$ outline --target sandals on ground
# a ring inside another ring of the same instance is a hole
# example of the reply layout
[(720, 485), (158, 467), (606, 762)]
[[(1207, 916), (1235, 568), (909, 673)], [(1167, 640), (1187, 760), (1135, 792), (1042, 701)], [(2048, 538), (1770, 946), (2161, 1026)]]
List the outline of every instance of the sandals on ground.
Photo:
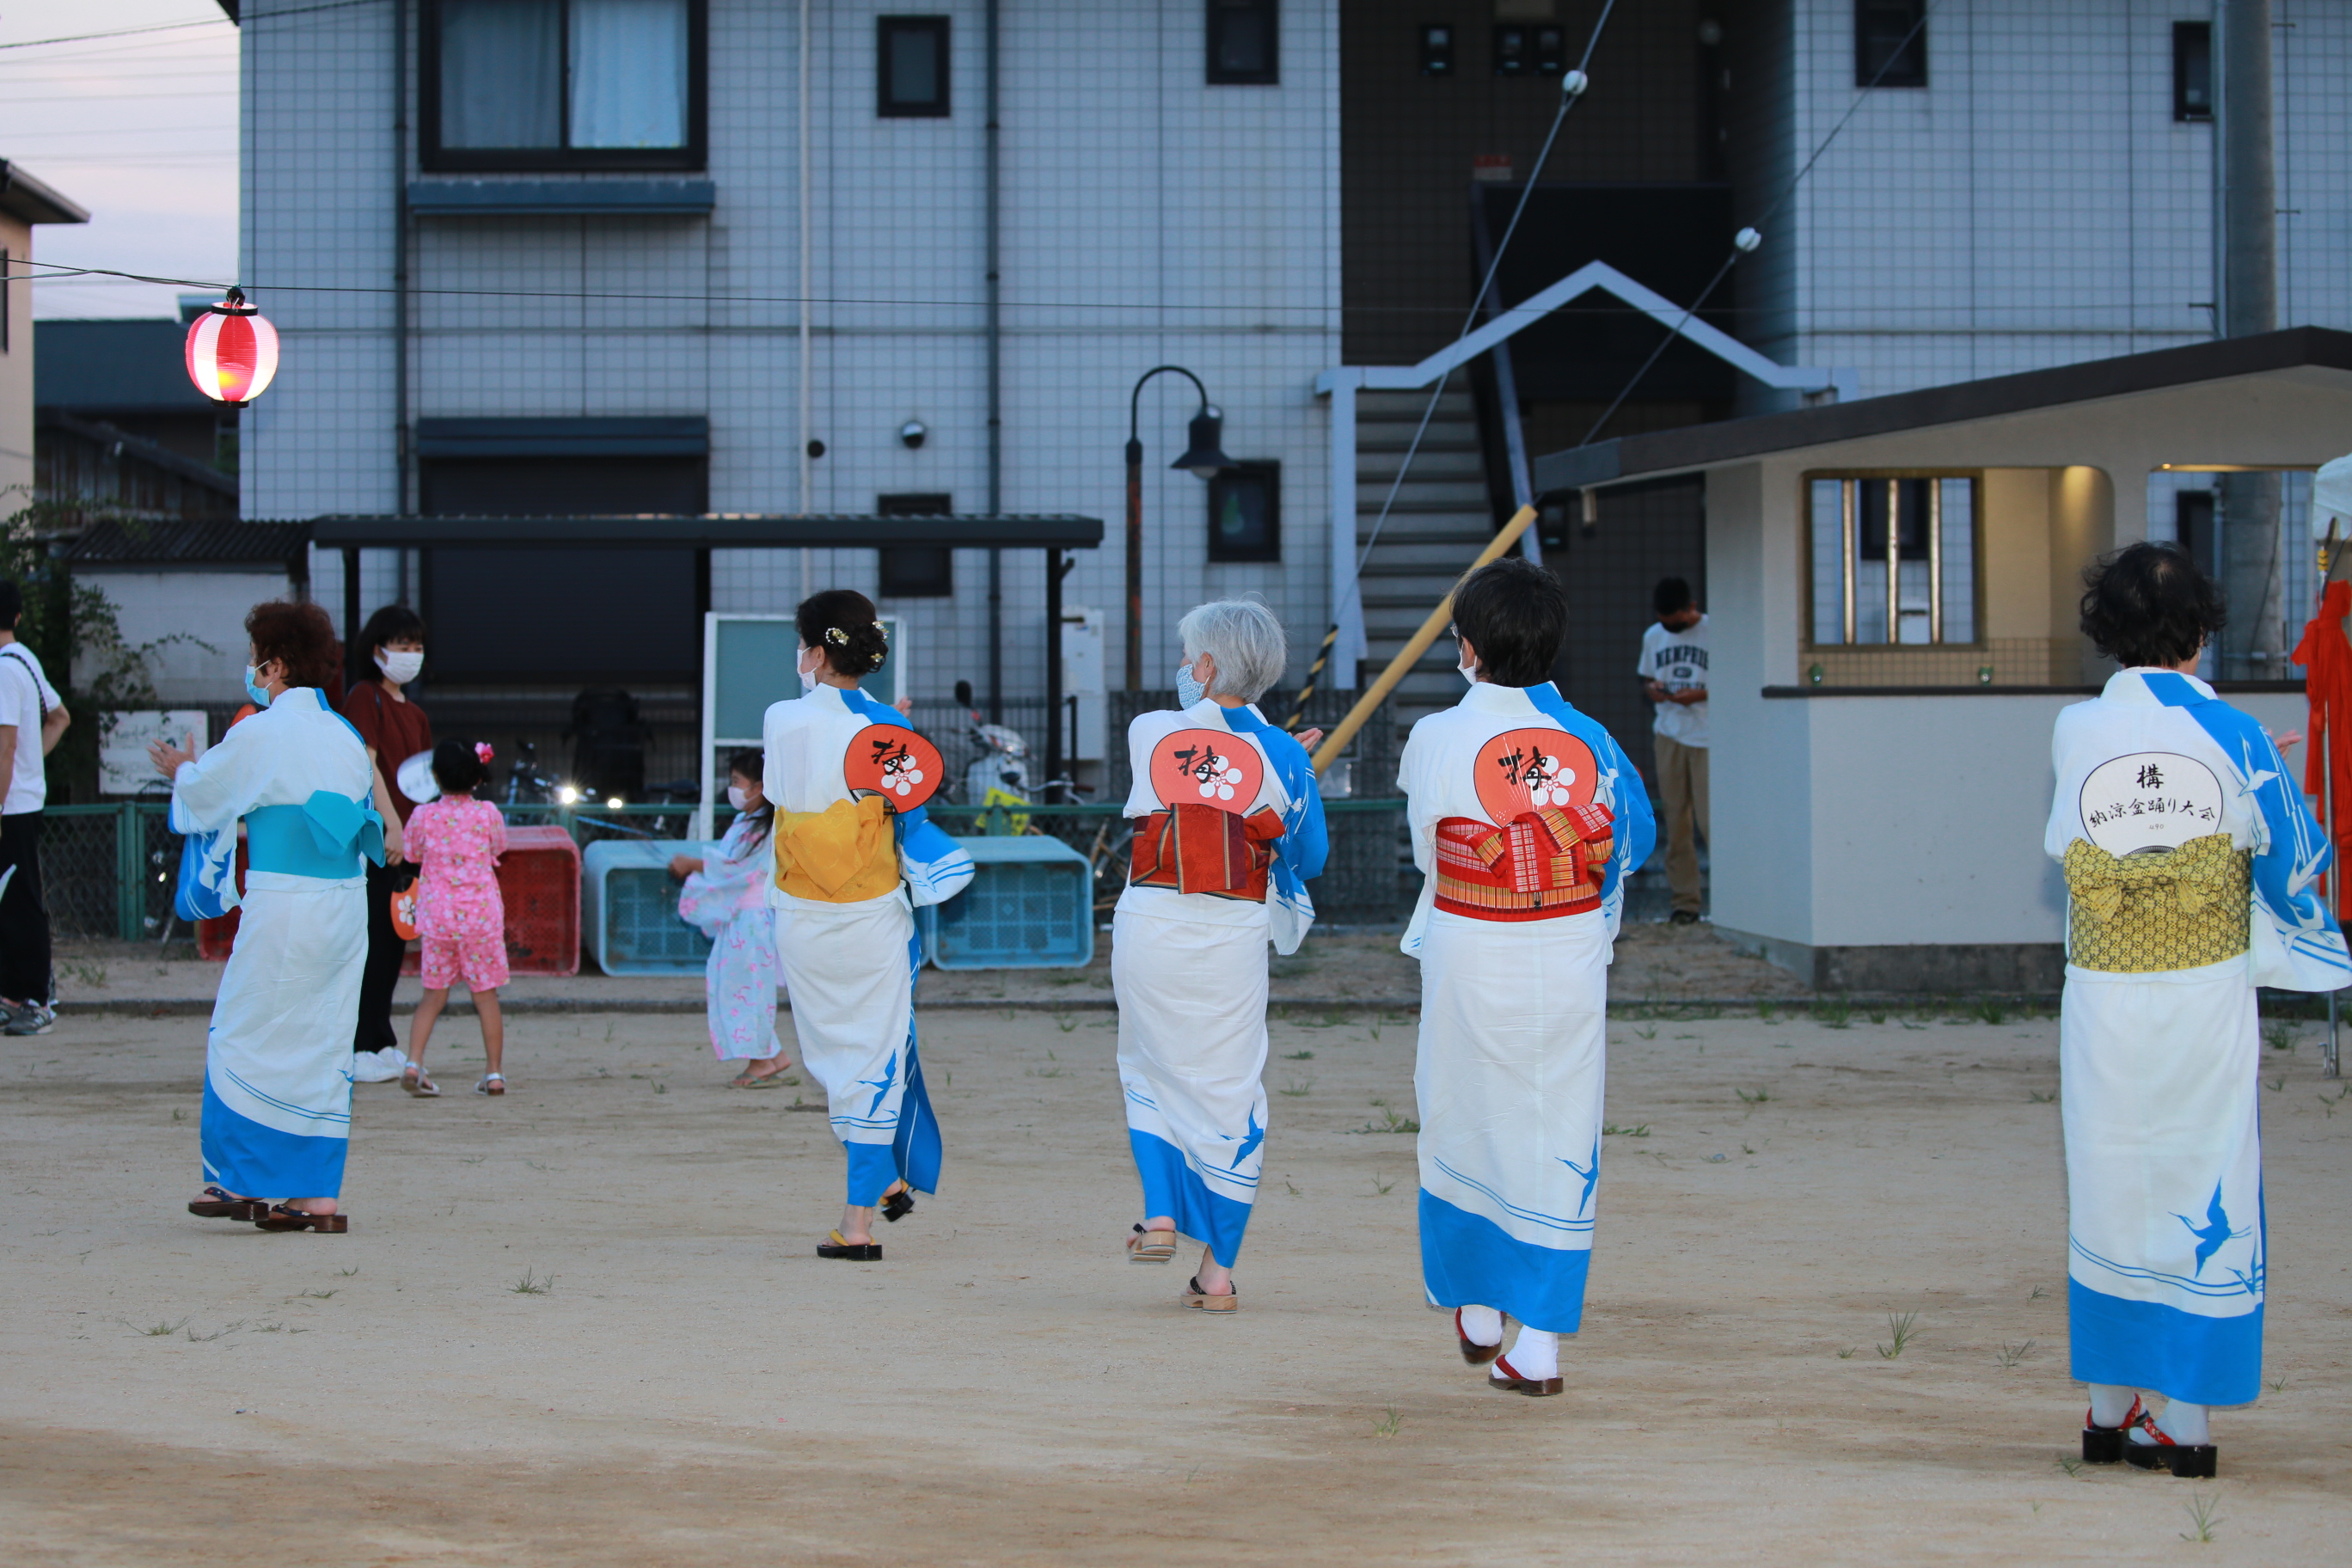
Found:
[(1233, 1313), (1238, 1310), (1237, 1288), (1229, 1284), (1228, 1293), (1213, 1295), (1204, 1292), (1196, 1275), (1191, 1279), (1181, 1299), (1184, 1308), (1215, 1313)]
[(506, 1091), (506, 1081), (501, 1073), (490, 1072), (480, 1079), (475, 1087), (475, 1093), (488, 1096), (502, 1096)]
[(400, 1081), (404, 1090), (413, 1096), (422, 1098), (438, 1097), (441, 1091), (421, 1065), (412, 1060), (403, 1071)]
[(2137, 1396), (2131, 1408), (2118, 1426), (2108, 1427), (2097, 1426), (2091, 1412), (2086, 1409), (2082, 1436), (2082, 1459), (2087, 1464), (2114, 1464), (2122, 1462), (2128, 1431), (2139, 1423), (2145, 1413), (2141, 1401)]
[(2138, 1417), (2137, 1429), (2151, 1440), (2145, 1442), (2126, 1439), (2122, 1447), (2124, 1459), (2135, 1468), (2150, 1470), (2166, 1469), (2178, 1479), (2215, 1479), (2218, 1467), (2218, 1447), (2214, 1444), (2182, 1445), (2163, 1432), (2152, 1414), (2142, 1412)]
[(1139, 1223), (1133, 1226), (1134, 1233), (1125, 1241), (1129, 1262), (1135, 1264), (1165, 1264), (1171, 1260), (1176, 1249), (1176, 1235), (1173, 1229), (1148, 1230)]
[(1488, 1379), (1488, 1386), (1496, 1392), (1537, 1396), (1558, 1395), (1563, 1392), (1564, 1379), (1557, 1375), (1543, 1379), (1532, 1379), (1522, 1376), (1504, 1356), (1497, 1355)]
[(821, 1258), (851, 1261), (880, 1261), (884, 1251), (878, 1242), (849, 1243), (837, 1228), (830, 1232), (830, 1241), (817, 1244), (816, 1252)]
[(319, 1215), (295, 1209), (284, 1203), (271, 1206), (254, 1222), (259, 1229), (274, 1232), (309, 1230), (323, 1234), (345, 1234), (349, 1228), (349, 1216), (342, 1214)]
[(238, 1197), (229, 1194), (216, 1184), (204, 1188), (205, 1197), (188, 1204), (188, 1212), (200, 1217), (219, 1218), (246, 1222), (257, 1221), (269, 1211), (268, 1200)]
[(1502, 1350), (1500, 1339), (1492, 1346), (1481, 1345), (1470, 1340), (1462, 1327), (1460, 1308), (1454, 1312), (1454, 1323), (1456, 1330), (1460, 1352), (1465, 1362), (1474, 1366), (1486, 1365), (1499, 1358)]
[(911, 1189), (903, 1180), (884, 1194), (880, 1205), (881, 1217), (887, 1222), (894, 1223), (915, 1210), (915, 1205)]
[(785, 1059), (767, 1073), (753, 1074), (748, 1068), (729, 1082), (730, 1087), (748, 1089), (777, 1087), (793, 1064)]

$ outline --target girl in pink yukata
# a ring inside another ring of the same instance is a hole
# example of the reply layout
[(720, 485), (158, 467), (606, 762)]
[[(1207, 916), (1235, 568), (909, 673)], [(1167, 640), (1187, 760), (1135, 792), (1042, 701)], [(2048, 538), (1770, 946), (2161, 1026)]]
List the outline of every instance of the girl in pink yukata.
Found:
[(714, 942), (706, 973), (709, 1033), (719, 1060), (746, 1062), (730, 1086), (744, 1089), (773, 1088), (792, 1064), (776, 1031), (779, 977), (773, 916), (765, 896), (774, 875), (773, 808), (762, 795), (763, 751), (748, 747), (730, 756), (729, 798), (737, 814), (727, 833), (706, 858), (679, 854), (669, 861), (670, 874), (683, 882), (678, 913)]
[(421, 867), (416, 921), (422, 946), (423, 998), (413, 1018), (405, 1087), (412, 1094), (438, 1094), (423, 1068), (425, 1047), (453, 984), (462, 980), (473, 996), (482, 1032), (487, 1071), (476, 1085), (476, 1093), (498, 1097), (507, 1090), (502, 1067), (503, 1027), (497, 990), (509, 979), (504, 944), (504, 912), (495, 866), (507, 847), (504, 816), (494, 805), (473, 798), (472, 791), (486, 778), (492, 748), (447, 738), (436, 746), (430, 768), (441, 797), (415, 807), (404, 837), (404, 855)]

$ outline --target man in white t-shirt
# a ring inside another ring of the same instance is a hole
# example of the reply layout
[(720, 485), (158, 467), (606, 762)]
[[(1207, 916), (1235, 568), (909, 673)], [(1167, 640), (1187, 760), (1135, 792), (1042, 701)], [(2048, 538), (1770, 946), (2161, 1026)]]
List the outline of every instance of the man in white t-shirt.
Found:
[(23, 605), (17, 584), (0, 578), (0, 784), (5, 784), (5, 803), (0, 803), (0, 1031), (10, 1037), (47, 1034), (53, 1027), (50, 932), (42, 889), (38, 854), (46, 800), (45, 756), (58, 744), (70, 719), (32, 651), (18, 642), (16, 634)]
[(1670, 576), (1654, 589), (1654, 608), (1659, 619), (1643, 634), (1638, 668), (1645, 696), (1656, 709), (1654, 731), (1661, 821), (1667, 834), (1666, 868), (1675, 924), (1693, 924), (1701, 919), (1702, 899), (1696, 840), (1708, 835), (1708, 764), (1706, 708), (1709, 654), (1707, 622), (1685, 580)]

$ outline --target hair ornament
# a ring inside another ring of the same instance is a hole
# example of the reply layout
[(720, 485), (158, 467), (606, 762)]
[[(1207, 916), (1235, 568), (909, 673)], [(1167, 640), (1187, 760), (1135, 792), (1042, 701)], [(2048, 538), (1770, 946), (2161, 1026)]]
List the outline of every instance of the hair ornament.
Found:
[(873, 628), (887, 640), (887, 633), (886, 626), (881, 622), (877, 620), (872, 623)]
[(850, 640), (847, 633), (840, 627), (828, 627), (824, 634), (826, 641), (835, 646), (846, 647)]
[(473, 749), (478, 762), (486, 767), (490, 763), (495, 754), (493, 746), (487, 742), (476, 742)]

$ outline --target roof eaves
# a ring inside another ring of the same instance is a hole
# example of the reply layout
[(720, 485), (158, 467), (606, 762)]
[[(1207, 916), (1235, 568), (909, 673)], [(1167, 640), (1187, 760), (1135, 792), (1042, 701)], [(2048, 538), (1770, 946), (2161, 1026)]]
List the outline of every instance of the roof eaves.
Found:
[(28, 224), (79, 224), (89, 222), (90, 213), (8, 160), (0, 159), (0, 208)]

